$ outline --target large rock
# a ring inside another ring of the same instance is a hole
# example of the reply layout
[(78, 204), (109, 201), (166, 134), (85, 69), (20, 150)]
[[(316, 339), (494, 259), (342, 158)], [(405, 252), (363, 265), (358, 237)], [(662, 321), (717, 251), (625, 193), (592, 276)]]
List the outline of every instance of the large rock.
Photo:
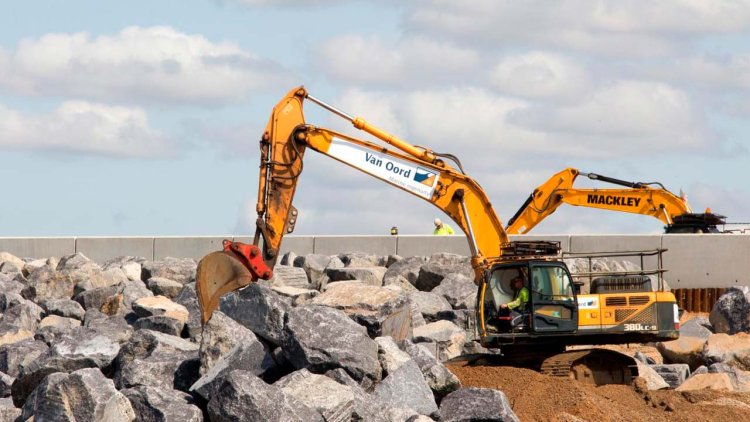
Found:
[(13, 422), (23, 420), (20, 418), (22, 413), (21, 409), (15, 407), (11, 398), (0, 398), (0, 421), (5, 422)]
[(84, 326), (93, 330), (100, 334), (109, 338), (121, 345), (127, 342), (133, 334), (134, 330), (122, 317), (116, 316), (108, 316), (96, 310), (91, 310), (86, 313), (84, 320)]
[(416, 305), (426, 322), (433, 322), (439, 319), (438, 315), (442, 312), (453, 310), (450, 304), (442, 295), (432, 292), (415, 291), (408, 294), (409, 299)]
[(27, 281), (23, 277), (18, 275), (14, 277), (4, 274), (0, 274), (0, 312), (4, 312), (11, 307), (17, 304), (21, 303), (25, 300), (21, 294), (26, 285), (23, 283)]
[(171, 299), (175, 298), (180, 293), (183, 288), (183, 284), (167, 278), (161, 277), (152, 277), (146, 281), (147, 287), (151, 290), (154, 295), (161, 295)]
[(735, 391), (729, 375), (725, 373), (706, 373), (704, 374), (698, 374), (691, 377), (681, 384), (675, 391), (690, 391), (707, 389), (716, 390)]
[(226, 357), (235, 346), (242, 345), (247, 355), (255, 358), (251, 362), (245, 362), (246, 367), (242, 368), (251, 371), (256, 375), (262, 375), (265, 371), (273, 366), (273, 360), (267, 347), (259, 341), (253, 332), (225, 315), (220, 311), (215, 311), (204, 328), (203, 334), (200, 346), (200, 357), (201, 361), (200, 374), (204, 375), (220, 360)]
[(649, 366), (655, 371), (668, 383), (670, 388), (678, 388), (686, 379), (690, 377), (690, 367), (686, 364), (658, 364)]
[(298, 369), (306, 368), (313, 372), (322, 373), (330, 369), (340, 367), (344, 369), (356, 380), (367, 386), (381, 378), (381, 369), (378, 359), (378, 345), (367, 336), (367, 329), (353, 322), (344, 312), (322, 306), (307, 305), (294, 308), (289, 311), (283, 333), (282, 347), (284, 355), (293, 366)]
[(120, 288), (118, 285), (110, 285), (112, 286), (107, 286), (95, 288), (78, 293), (73, 299), (82, 306), (86, 310), (100, 310), (110, 296), (117, 294)]
[(48, 314), (69, 318), (73, 318), (83, 321), (85, 314), (85, 310), (78, 302), (68, 299), (55, 299), (44, 302), (43, 306)]
[(58, 373), (52, 374), (43, 381), (31, 394), (23, 407), (22, 420), (32, 418), (36, 421), (109, 421), (113, 422), (128, 421), (134, 421), (136, 417), (129, 400), (122, 394), (116, 390), (112, 381), (108, 379), (97, 369), (82, 369), (69, 374)]
[(460, 355), (464, 344), (466, 341), (466, 335), (463, 329), (448, 321), (440, 320), (414, 329), (413, 340), (416, 343), (436, 343), (438, 351), (438, 360), (443, 361), (451, 359)]
[(184, 285), (183, 289), (180, 292), (173, 300), (177, 303), (185, 307), (189, 311), (189, 316), (186, 325), (187, 332), (192, 341), (200, 341), (202, 329), (199, 304), (195, 289), (195, 281)]
[(44, 265), (29, 274), (26, 285), (22, 293), (25, 298), (39, 302), (44, 300), (55, 299), (69, 299), (73, 296), (76, 282), (70, 275), (68, 271), (58, 271), (54, 265)]
[(454, 309), (474, 309), (476, 300), (477, 288), (472, 278), (462, 273), (452, 273), (445, 276), (445, 277), (438, 286), (434, 288), (431, 292), (443, 296)]
[(21, 368), (16, 380), (13, 385), (13, 399), (16, 404), (22, 404), (37, 385), (48, 375), (57, 372), (71, 372), (86, 368), (96, 368), (107, 373), (111, 372), (111, 366), (120, 349), (119, 344), (107, 337), (91, 329), (84, 327), (77, 327), (69, 334), (64, 336), (47, 351), (32, 362)]
[(352, 252), (348, 253), (342, 253), (337, 256), (346, 267), (368, 267), (385, 266), (386, 264), (387, 258), (379, 255), (357, 252)]
[(102, 265), (102, 269), (107, 270), (113, 268), (118, 268), (122, 270), (131, 281), (137, 280), (141, 280), (142, 266), (141, 264), (147, 260), (143, 257), (127, 256), (121, 256), (119, 257), (113, 258), (106, 261)]
[(192, 397), (188, 394), (175, 390), (168, 390), (143, 385), (132, 388), (121, 390), (121, 393), (127, 397), (131, 404), (137, 421), (142, 422), (160, 422), (164, 421), (187, 422), (203, 422), (203, 415), (201, 409), (194, 404)]
[(355, 321), (366, 327), (370, 337), (390, 336), (398, 340), (411, 337), (411, 306), (406, 296), (391, 289), (366, 285), (359, 282), (340, 282), (331, 284), (324, 293), (312, 300), (312, 304), (326, 306), (342, 310)]
[(1, 267), (7, 264), (11, 264), (15, 267), (23, 270), (25, 266), (25, 262), (22, 259), (11, 254), (3, 251), (4, 252), (0, 252), (0, 267)]
[(39, 357), (45, 354), (49, 348), (44, 342), (32, 339), (28, 339), (23, 341), (0, 346), (0, 371), (12, 377), (18, 377), (22, 368), (29, 365)]
[(190, 391), (202, 396), (207, 402), (214, 393), (213, 389), (217, 386), (215, 381), (232, 371), (239, 369), (250, 372), (265, 379), (274, 378), (278, 378), (279, 374), (276, 372), (284, 372), (278, 367), (280, 366), (275, 357), (270, 354), (266, 354), (259, 356), (257, 349), (254, 348), (252, 344), (238, 343), (223, 356), (219, 359), (190, 387)]
[(722, 363), (744, 370), (750, 370), (750, 334), (742, 332), (734, 335), (722, 334), (710, 335), (703, 351), (705, 360), (707, 364)]
[(636, 360), (637, 365), (638, 369), (638, 376), (645, 380), (646, 386), (649, 391), (665, 389), (669, 388), (670, 386), (655, 370), (648, 365)]
[(314, 421), (324, 421), (319, 412), (309, 407), (277, 387), (267, 384), (248, 371), (234, 370), (217, 380), (216, 392), (208, 403), (208, 415), (211, 420), (224, 421), (257, 421), (280, 422), (295, 421), (303, 422)]
[(15, 379), (7, 374), (0, 372), (0, 398), (6, 398), (11, 395), (11, 391), (12, 385)]
[(438, 409), (434, 397), (417, 364), (413, 360), (409, 360), (401, 365), (394, 371), (384, 378), (375, 388), (375, 395), (390, 407), (398, 407), (411, 409), (419, 414), (428, 415), (436, 414)]
[(402, 285), (404, 280), (411, 285), (415, 285), (420, 272), (421, 266), (427, 263), (427, 257), (408, 257), (394, 263), (390, 266), (384, 275), (383, 280), (383, 285), (392, 285), (390, 284)]
[(741, 332), (750, 332), (750, 288), (743, 286), (740, 288), (730, 288), (715, 302), (709, 317), (710, 321), (715, 333), (724, 333), (733, 334)]
[(245, 288), (227, 295), (220, 302), (220, 311), (249, 329), (262, 338), (276, 346), (281, 345), (281, 335), (284, 325), (285, 314), (291, 309), (290, 299), (281, 296), (274, 292), (270, 288), (256, 284), (251, 284)]
[(319, 290), (327, 283), (328, 279), (326, 273), (326, 268), (342, 268), (345, 266), (338, 257), (331, 257), (326, 255), (314, 254), (307, 254), (309, 255), (299, 256), (294, 259), (293, 266), (302, 268), (306, 273), (310, 284), (312, 288)]
[(316, 290), (287, 286), (272, 286), (271, 289), (276, 293), (284, 297), (291, 299), (293, 306), (308, 304), (316, 297), (320, 295), (320, 291)]
[(150, 297), (143, 297), (135, 300), (132, 305), (133, 310), (139, 317), (162, 316), (173, 318), (184, 324), (188, 321), (189, 314), (188, 310), (183, 306), (170, 300), (170, 299), (164, 296), (152, 296)]
[(459, 379), (452, 373), (440, 362), (436, 358), (429, 350), (422, 346), (413, 344), (410, 340), (403, 340), (398, 343), (399, 348), (409, 355), (418, 365), (428, 385), (438, 399), (440, 399), (450, 393), (460, 388), (461, 386)]
[(115, 382), (119, 389), (134, 387), (140, 385), (146, 385), (166, 389), (175, 389), (187, 392), (190, 386), (198, 379), (200, 363), (198, 345), (187, 340), (150, 330), (138, 330), (121, 349), (116, 360)]
[(156, 331), (175, 336), (181, 336), (184, 326), (184, 322), (180, 320), (164, 315), (160, 315), (156, 316), (150, 316), (137, 319), (133, 324), (133, 329), (138, 330), (143, 329)]
[(167, 278), (180, 283), (185, 284), (194, 281), (197, 267), (197, 263), (191, 258), (180, 258), (168, 257), (164, 259), (156, 261), (146, 261), (142, 263), (142, 269), (141, 280), (147, 280), (154, 277), (160, 277)]
[(406, 353), (400, 349), (392, 337), (378, 337), (375, 340), (378, 345), (378, 356), (383, 372), (383, 377), (391, 373), (392, 373), (405, 363), (411, 360), (411, 357)]
[(36, 330), (44, 312), (42, 308), (30, 301), (25, 301), (8, 308), (2, 316), (2, 322), (0, 322), (0, 331), (2, 331), (8, 327), (13, 327), (31, 331), (35, 331)]
[(712, 332), (707, 328), (708, 320), (704, 317), (698, 317), (690, 320), (681, 325), (679, 339), (670, 341), (657, 343), (657, 348), (667, 363), (682, 363), (687, 364), (694, 369), (704, 364), (703, 349), (705, 344)]
[(492, 389), (471, 387), (460, 389), (448, 395), (441, 401), (440, 408), (440, 422), (487, 421), (519, 422), (518, 417), (514, 413), (505, 394), (501, 391)]
[[(74, 291), (76, 294), (85, 291), (103, 287), (114, 286), (129, 280), (127, 276), (120, 268), (114, 268), (104, 271), (96, 268), (90, 270), (90, 272), (84, 276), (77, 275), (81, 278), (76, 283)], [(76, 270), (80, 272), (82, 270)]]
[(430, 291), (442, 283), (444, 278), (452, 274), (462, 274), (472, 279), (474, 273), (468, 258), (457, 255), (444, 253), (431, 256), (429, 262), (421, 266), (419, 273), (414, 283), (415, 287), (422, 291)]
[(298, 267), (278, 265), (273, 268), (273, 276), (270, 283), (275, 286), (287, 286), (301, 288), (310, 288), (310, 283), (304, 269)]
[(387, 270), (385, 267), (346, 267), (344, 268), (330, 268), (326, 270), (326, 273), (329, 278), (329, 283), (341, 281), (358, 280), (368, 285), (377, 286), (383, 286), (383, 277)]
[(306, 368), (285, 376), (273, 384), (278, 387), (286, 394), (313, 408), (321, 414), (326, 422), (350, 422), (355, 414), (355, 394), (350, 387), (340, 384), (326, 376), (311, 373)]

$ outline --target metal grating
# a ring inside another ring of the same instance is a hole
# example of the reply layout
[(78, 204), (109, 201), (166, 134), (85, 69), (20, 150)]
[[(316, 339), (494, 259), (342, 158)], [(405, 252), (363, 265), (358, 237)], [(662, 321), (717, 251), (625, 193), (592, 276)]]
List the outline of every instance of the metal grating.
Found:
[(620, 322), (626, 319), (632, 315), (636, 310), (637, 309), (618, 309), (616, 310), (615, 311), (615, 320), (616, 322)]
[(657, 320), (656, 317), (656, 306), (653, 305), (648, 307), (629, 321), (633, 323), (650, 324), (655, 324)]
[(629, 304), (632, 305), (640, 305), (647, 304), (650, 300), (649, 296), (633, 296), (629, 297)]
[(627, 298), (624, 296), (617, 296), (613, 297), (607, 297), (605, 301), (606, 306), (623, 306), (627, 305)]

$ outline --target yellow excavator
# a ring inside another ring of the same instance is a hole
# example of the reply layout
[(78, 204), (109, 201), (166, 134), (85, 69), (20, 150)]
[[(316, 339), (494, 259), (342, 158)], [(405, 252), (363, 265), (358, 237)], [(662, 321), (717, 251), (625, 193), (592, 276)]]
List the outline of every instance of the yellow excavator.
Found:
[[(653, 216), (666, 224), (665, 233), (719, 233), (717, 225), (725, 224), (725, 216), (711, 213), (710, 208), (704, 213), (693, 213), (684, 196), (678, 196), (667, 190), (660, 182), (630, 182), (593, 173), (585, 173), (573, 168), (567, 168), (554, 175), (541, 185), (537, 187), (509, 221), (505, 231), (509, 234), (526, 234), (563, 204)], [(590, 179), (622, 186), (624, 188), (608, 189), (581, 189), (572, 187), (578, 176), (584, 176)]]
[[(260, 142), (260, 166), (256, 230), (252, 245), (225, 240), (222, 250), (207, 255), (198, 263), (196, 288), (204, 324), (208, 321), (224, 294), (242, 288), (259, 279), (271, 279), (283, 236), (293, 231), (299, 214), (291, 203), (303, 168), (303, 156), (308, 148), (359, 170), (431, 203), (448, 215), (467, 236), (478, 293), (475, 319), (478, 338), (485, 347), (500, 349), (504, 357), (553, 375), (572, 377), (597, 383), (629, 383), (637, 373), (633, 359), (622, 354), (600, 349), (565, 351), (569, 345), (615, 344), (676, 339), (679, 334), (679, 323), (675, 298), (671, 293), (646, 289), (636, 283), (619, 283), (619, 287), (584, 295), (576, 294), (569, 270), (560, 257), (560, 245), (555, 242), (510, 242), (503, 226), (484, 191), (475, 180), (468, 176), (455, 156), (413, 145), (377, 128), (361, 118), (351, 116), (312, 96), (302, 86), (291, 90), (274, 108)], [(306, 123), (303, 112), (304, 101), (309, 101), (351, 122), (354, 127), (372, 135), (387, 145), (358, 139)], [(508, 316), (502, 314), (502, 304), (513, 300), (512, 280), (521, 275), (530, 294), (518, 325), (512, 325)]]

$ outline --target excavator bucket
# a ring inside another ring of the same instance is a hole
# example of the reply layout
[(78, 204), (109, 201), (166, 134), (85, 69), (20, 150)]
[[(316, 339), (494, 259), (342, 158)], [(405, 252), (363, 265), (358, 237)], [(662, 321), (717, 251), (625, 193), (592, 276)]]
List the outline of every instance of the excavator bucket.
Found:
[(257, 279), (231, 251), (220, 251), (211, 253), (202, 258), (197, 266), (196, 285), (196, 291), (200, 307), (202, 324), (208, 322), (214, 310), (218, 307), (220, 299), (225, 294), (248, 285)]

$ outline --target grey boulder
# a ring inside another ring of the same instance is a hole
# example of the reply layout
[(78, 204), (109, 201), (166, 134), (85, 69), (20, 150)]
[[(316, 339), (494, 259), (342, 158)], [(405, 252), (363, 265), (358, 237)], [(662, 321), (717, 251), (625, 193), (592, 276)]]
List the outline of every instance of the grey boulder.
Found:
[(463, 388), (451, 393), (442, 400), (440, 406), (440, 422), (487, 421), (510, 422), (519, 422), (518, 418), (513, 411), (505, 394), (498, 390), (483, 388)]
[(319, 412), (307, 406), (292, 396), (286, 393), (276, 386), (269, 385), (248, 371), (235, 370), (230, 372), (216, 381), (215, 393), (209, 401), (207, 410), (210, 420), (225, 421), (246, 421), (293, 422), (324, 421)]
[(131, 404), (136, 418), (140, 422), (203, 422), (203, 415), (201, 409), (194, 404), (192, 397), (188, 394), (175, 390), (167, 390), (154, 387), (140, 385), (136, 387), (121, 390), (120, 392), (127, 397)]
[(108, 379), (97, 369), (81, 369), (70, 374), (56, 373), (49, 376), (33, 391), (24, 405), (22, 416), (23, 420), (33, 417), (35, 421), (58, 420), (69, 421), (109, 421), (113, 422), (132, 421), (136, 419), (133, 409), (128, 399), (115, 389), (112, 380)]
[(398, 340), (410, 337), (412, 329), (411, 306), (408, 297), (392, 289), (367, 285), (359, 282), (349, 281), (330, 284), (326, 291), (312, 300), (310, 304), (321, 305), (341, 310), (362, 326), (366, 327), (370, 337), (390, 336)]
[(283, 333), (282, 349), (285, 357), (296, 369), (306, 368), (315, 373), (323, 373), (330, 369), (343, 368), (356, 380), (368, 386), (381, 379), (381, 369), (378, 359), (378, 345), (368, 337), (366, 329), (350, 319), (344, 312), (323, 306), (306, 305), (294, 308), (289, 311)]
[(197, 267), (197, 263), (191, 258), (180, 258), (168, 257), (162, 260), (152, 261), (146, 261), (142, 263), (142, 271), (141, 280), (147, 280), (154, 277), (163, 277), (184, 284), (194, 281)]
[(115, 371), (114, 380), (119, 389), (134, 387), (138, 385), (145, 385), (168, 389), (176, 389), (185, 392), (198, 379), (200, 362), (197, 344), (181, 338), (150, 330), (138, 330), (122, 348), (115, 361)]
[(274, 292), (270, 288), (256, 284), (251, 284), (245, 288), (227, 295), (222, 298), (219, 309), (223, 313), (252, 331), (257, 335), (275, 346), (280, 345), (285, 316), (291, 307), (290, 299), (281, 296)]

